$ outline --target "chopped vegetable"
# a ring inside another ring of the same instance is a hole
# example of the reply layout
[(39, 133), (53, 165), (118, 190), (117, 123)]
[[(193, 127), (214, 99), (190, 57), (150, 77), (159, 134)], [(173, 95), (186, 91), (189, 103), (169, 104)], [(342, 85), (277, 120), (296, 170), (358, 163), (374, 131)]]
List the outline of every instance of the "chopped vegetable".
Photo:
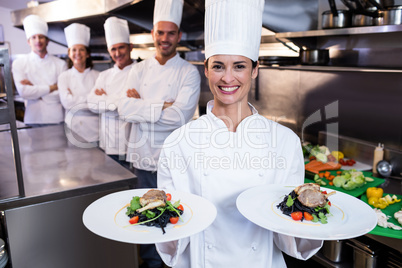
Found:
[(167, 201), (171, 201), (172, 196), (171, 195), (170, 193), (166, 193)]
[(354, 169), (350, 169), (352, 170), (348, 170), (342, 171), (342, 174), (337, 176), (333, 179), (334, 186), (343, 188), (346, 190), (352, 190), (356, 188), (358, 188), (362, 186), (366, 183), (365, 178), (362, 172), (361, 171), (357, 171)]
[(303, 217), (303, 213), (299, 211), (291, 213), (291, 216), (293, 220), (298, 221), (302, 219)]
[(383, 189), (381, 188), (373, 187), (369, 187), (366, 191), (366, 195), (369, 200), (370, 197), (374, 197), (381, 198), (383, 195)]
[(309, 213), (308, 212), (304, 212), (303, 215), (304, 215), (304, 219), (308, 221), (312, 221), (313, 220), (313, 216)]
[(130, 224), (134, 224), (138, 223), (139, 219), (139, 216), (135, 216), (131, 218), (130, 218), (129, 222)]
[(171, 222), (169, 223), (176, 224), (178, 222), (179, 218), (180, 217), (170, 217), (169, 221)]
[(342, 152), (338, 151), (332, 151), (331, 154), (335, 157), (336, 161), (340, 161), (339, 160), (344, 158), (344, 154)]

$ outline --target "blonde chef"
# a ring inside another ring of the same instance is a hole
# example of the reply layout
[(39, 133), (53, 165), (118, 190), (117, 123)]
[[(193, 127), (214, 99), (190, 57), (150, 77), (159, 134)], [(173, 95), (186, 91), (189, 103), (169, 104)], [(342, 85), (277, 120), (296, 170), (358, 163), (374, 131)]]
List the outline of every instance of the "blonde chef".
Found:
[[(247, 101), (252, 82), (258, 75), (258, 60), (264, 0), (205, 0), (205, 74), (209, 81), (209, 87), (215, 98), (208, 103), (207, 114), (175, 131), (166, 140), (159, 159), (158, 180), (158, 187), (170, 190), (185, 191), (201, 196), (213, 202), (217, 209), (216, 220), (202, 232), (184, 239), (165, 243), (157, 244), (157, 250), (166, 264), (173, 267), (287, 267), (281, 252), (300, 259), (307, 259), (317, 252), (322, 245), (322, 241), (302, 239), (278, 234), (262, 228), (247, 220), (236, 208), (236, 200), (240, 193), (251, 187), (267, 184), (302, 184), (304, 180), (304, 164), (300, 141), (297, 135), (289, 129), (258, 114), (257, 110)], [(176, 159), (187, 165), (179, 165)]]
[(74, 23), (64, 29), (68, 47), (68, 70), (64, 72), (59, 76), (58, 85), (61, 102), (66, 111), (65, 119), (67, 136), (71, 143), (81, 146), (92, 146), (89, 144), (85, 142), (97, 142), (99, 139), (99, 115), (90, 111), (87, 105), (87, 97), (100, 73), (92, 68), (93, 66), (89, 48), (90, 36), (90, 28), (82, 24)]

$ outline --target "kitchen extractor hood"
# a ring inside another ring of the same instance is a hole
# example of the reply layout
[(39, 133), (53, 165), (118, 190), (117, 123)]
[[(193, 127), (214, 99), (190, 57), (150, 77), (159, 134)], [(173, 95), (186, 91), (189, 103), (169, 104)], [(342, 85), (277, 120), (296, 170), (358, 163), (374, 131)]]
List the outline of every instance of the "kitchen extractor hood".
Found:
[[(81, 23), (87, 25), (91, 30), (91, 37), (90, 46), (93, 52), (102, 52), (106, 50), (106, 42), (104, 36), (104, 30), (103, 26), (105, 21), (108, 17), (115, 16), (127, 20), (129, 23), (130, 34), (139, 34), (144, 33), (149, 34), (153, 26), (153, 18), (154, 0), (92, 0), (88, 1), (76, 0), (58, 0), (11, 12), (11, 18), (14, 26), (23, 29), (22, 23), (24, 18), (32, 13), (40, 16), (47, 21), (49, 29), (48, 34), (49, 39), (59, 44), (66, 45), (66, 41), (63, 29), (72, 23)], [(192, 0), (184, 3), (183, 15), (181, 28), (184, 33), (181, 44), (193, 48), (197, 48), (203, 45), (204, 0)], [(151, 46), (154, 44), (148, 43), (136, 44), (142, 47), (147, 46)], [(149, 38), (145, 38), (146, 41), (149, 42)]]
[[(102, 52), (106, 51), (106, 45), (103, 26), (105, 20), (110, 16), (114, 16), (125, 19), (129, 22), (130, 34), (136, 35), (143, 34), (149, 34), (153, 26), (153, 12), (155, 0), (91, 0), (87, 1), (79, 0), (57, 0), (45, 3), (24, 9), (12, 11), (11, 15), (14, 26), (22, 29), (22, 21), (27, 15), (36, 14), (42, 17), (48, 22), (49, 30), (49, 38), (53, 41), (62, 45), (66, 45), (64, 33), (64, 28), (75, 22), (85, 24), (91, 28), (91, 41), (90, 45), (93, 52)], [(315, 29), (317, 22), (317, 0), (266, 0), (263, 17), (263, 26), (268, 29), (274, 32), (305, 31)], [(193, 50), (198, 50), (203, 48), (204, 42), (204, 36), (203, 36), (204, 24), (205, 0), (184, 0), (183, 14), (181, 28), (184, 34), (182, 38), (181, 45)], [(135, 45), (141, 48), (144, 47), (154, 46), (148, 37), (143, 39), (148, 43), (139, 43)], [(262, 42), (268, 43), (277, 42), (274, 38), (263, 38)]]

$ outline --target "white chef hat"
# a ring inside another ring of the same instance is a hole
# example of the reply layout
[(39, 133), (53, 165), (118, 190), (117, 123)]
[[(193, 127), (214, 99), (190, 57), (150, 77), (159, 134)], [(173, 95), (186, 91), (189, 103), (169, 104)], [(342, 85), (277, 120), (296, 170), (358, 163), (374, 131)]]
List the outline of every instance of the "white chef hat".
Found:
[(28, 15), (28, 16), (24, 18), (23, 23), (24, 30), (26, 35), (27, 40), (28, 39), (32, 36), (37, 34), (41, 34), (45, 36), (49, 35), (48, 34), (48, 26), (45, 20), (40, 17), (36, 15)]
[(264, 7), (264, 0), (205, 0), (205, 55), (206, 59), (214, 55), (222, 54), (227, 55), (239, 55), (247, 57), (254, 61), (258, 61), (259, 49), (261, 40), (262, 20), (262, 14)]
[(87, 47), (89, 46), (90, 38), (90, 28), (85, 25), (77, 23), (74, 23), (63, 29), (64, 30), (67, 42), (68, 48), (70, 48), (74, 45), (80, 44), (85, 46)]
[(166, 21), (175, 23), (180, 29), (180, 27), (183, 10), (183, 0), (155, 0), (154, 14), (153, 23), (154, 25), (159, 22), (162, 21)]
[(104, 25), (105, 35), (107, 46), (108, 48), (116, 44), (121, 43), (125, 43), (129, 44), (130, 42), (130, 34), (129, 30), (128, 23), (126, 20), (120, 19), (116, 17), (111, 17), (106, 20)]

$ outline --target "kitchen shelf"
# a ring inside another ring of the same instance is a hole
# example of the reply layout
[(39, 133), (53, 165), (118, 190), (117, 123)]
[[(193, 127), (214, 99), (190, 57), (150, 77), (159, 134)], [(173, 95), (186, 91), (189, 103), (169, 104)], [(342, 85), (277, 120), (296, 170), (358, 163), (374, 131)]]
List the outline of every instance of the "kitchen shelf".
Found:
[(323, 37), (336, 36), (362, 35), (375, 34), (379, 34), (402, 33), (402, 25), (382, 25), (380, 26), (375, 26), (353, 27), (345, 28), (329, 29), (317, 30), (294, 32), (284, 32), (275, 34), (276, 38), (277, 38), (283, 41), (290, 41), (296, 38)]
[(376, 68), (358, 67), (354, 67), (332, 66), (320, 66), (302, 65), (280, 66), (268, 66), (260, 65), (259, 69), (268, 69), (291, 70), (313, 71), (322, 72), (357, 72), (380, 73), (402, 73), (402, 69), (384, 69)]

